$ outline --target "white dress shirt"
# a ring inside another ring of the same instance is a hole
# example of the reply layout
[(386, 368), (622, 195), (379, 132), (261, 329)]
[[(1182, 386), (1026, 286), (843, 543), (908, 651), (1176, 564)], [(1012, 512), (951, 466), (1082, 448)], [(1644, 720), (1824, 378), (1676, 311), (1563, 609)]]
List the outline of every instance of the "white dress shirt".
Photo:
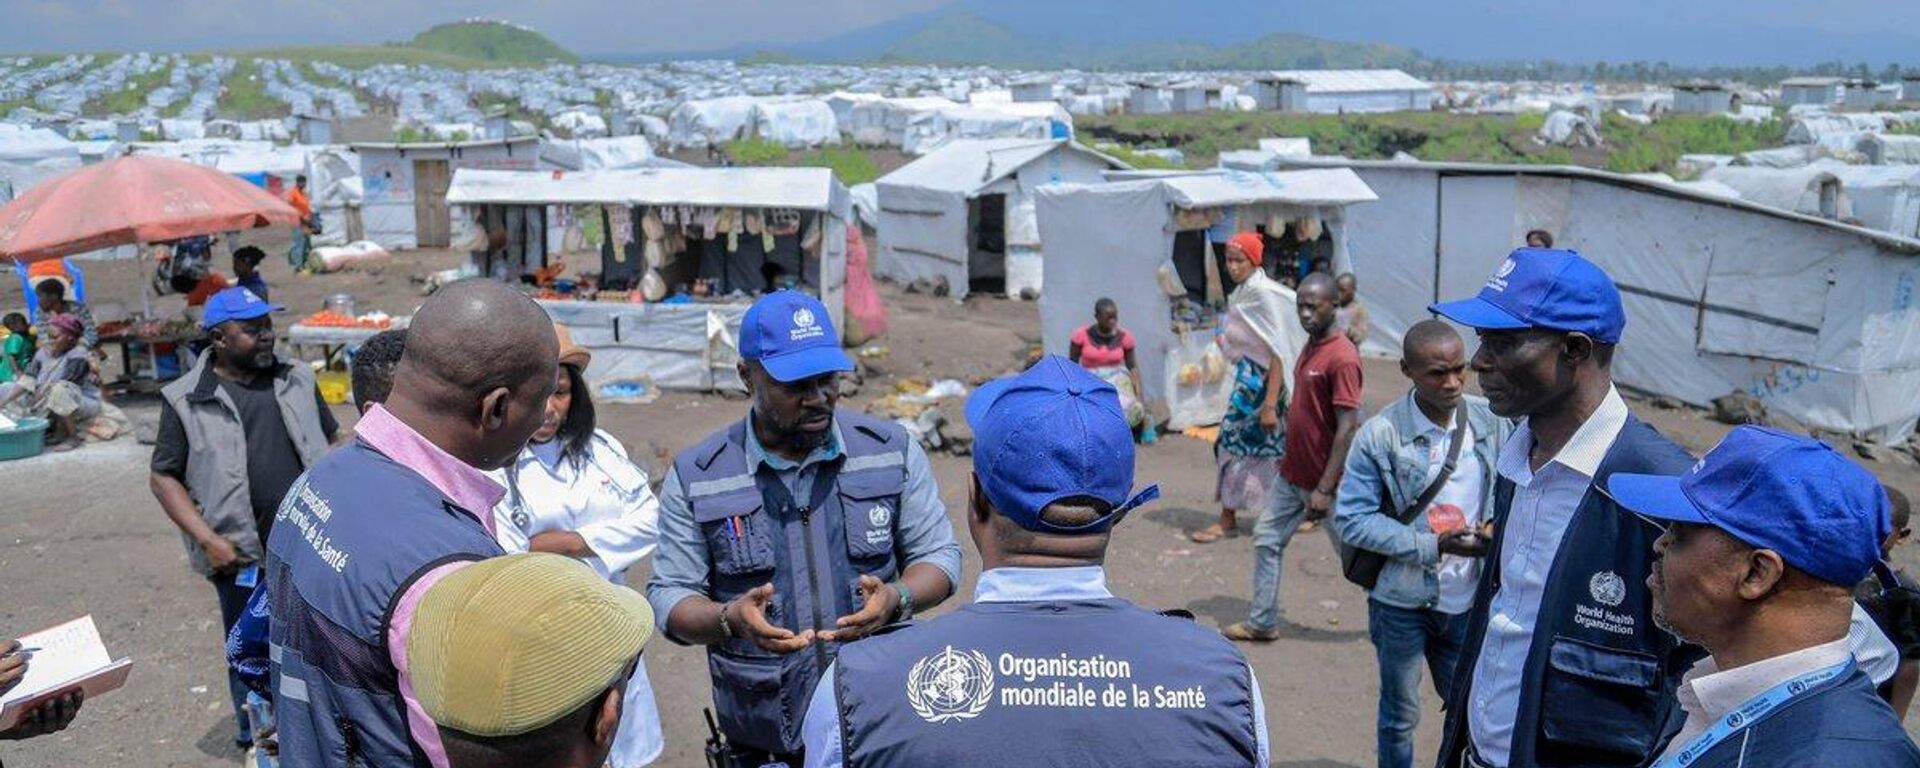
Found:
[(1711, 657), (1700, 660), (1684, 675), (1676, 693), (1678, 702), (1686, 715), (1685, 724), (1658, 759), (1686, 747), (1715, 723), (1761, 693), (1798, 676), (1841, 663), (1850, 655), (1849, 641), (1844, 638), (1838, 640), (1722, 671)]
[[(1477, 528), (1486, 515), (1481, 508), (1485, 493), (1485, 480), (1481, 462), (1473, 448), (1475, 437), (1470, 424), (1461, 433), (1463, 444), (1457, 458), (1455, 470), (1433, 500), (1432, 505), (1451, 504), (1462, 510), (1467, 526)], [(1471, 608), (1476, 592), (1482, 558), (1442, 554), (1437, 565), (1438, 594), (1434, 610), (1453, 615), (1464, 613)], [(1429, 470), (1420, 487), (1424, 489), (1439, 473), (1451, 448), (1453, 420), (1464, 417), (1464, 403), (1443, 425), (1434, 423), (1415, 403), (1412, 408), (1423, 435), (1428, 436)]]
[(1467, 717), (1472, 743), (1481, 760), (1497, 768), (1508, 765), (1524, 673), (1548, 576), (1572, 518), (1587, 493), (1599, 466), (1628, 420), (1629, 410), (1615, 388), (1610, 387), (1607, 396), (1553, 459), (1534, 472), (1529, 459), (1534, 443), (1529, 422), (1523, 422), (1503, 447), (1498, 460), (1498, 473), (1516, 485), (1501, 538), (1500, 588), (1491, 601), (1487, 630), (1472, 675)]
[[(1109, 599), (1113, 597), (1106, 585), (1104, 569), (1099, 566), (1057, 568), (997, 568), (982, 572), (976, 586), (975, 603), (1040, 602)], [(842, 768), (844, 761), (835, 678), (836, 665), (827, 668), (810, 701), (803, 724), (806, 768)], [(1248, 666), (1259, 765), (1268, 765), (1270, 756), (1266, 716), (1259, 681)]]
[[(520, 453), (510, 479), (506, 470), (489, 473), (509, 490), (494, 510), (496, 539), (507, 553), (526, 552), (533, 535), (550, 531), (572, 531), (580, 535), (597, 555), (581, 559), (610, 581), (625, 587), (625, 570), (652, 552), (658, 543), (659, 504), (644, 472), (632, 464), (618, 440), (597, 429), (582, 461), (560, 460), (555, 442), (531, 445)], [(638, 768), (659, 759), (664, 747), (659, 714), (643, 658), (628, 682), (623, 700), (621, 721), (608, 762), (612, 768)]]

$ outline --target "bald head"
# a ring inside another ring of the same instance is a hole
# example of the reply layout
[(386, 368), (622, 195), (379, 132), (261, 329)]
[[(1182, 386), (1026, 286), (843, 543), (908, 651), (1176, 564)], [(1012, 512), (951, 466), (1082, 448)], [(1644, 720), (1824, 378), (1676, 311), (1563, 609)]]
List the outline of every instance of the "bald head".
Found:
[(469, 279), (444, 286), (425, 302), (412, 319), (405, 350), (396, 369), (388, 410), (448, 452), (482, 469), (496, 468), (517, 453), (542, 420), (546, 400), (553, 390), (557, 369), (557, 343), (551, 320), (532, 299), (505, 284), (487, 279)]

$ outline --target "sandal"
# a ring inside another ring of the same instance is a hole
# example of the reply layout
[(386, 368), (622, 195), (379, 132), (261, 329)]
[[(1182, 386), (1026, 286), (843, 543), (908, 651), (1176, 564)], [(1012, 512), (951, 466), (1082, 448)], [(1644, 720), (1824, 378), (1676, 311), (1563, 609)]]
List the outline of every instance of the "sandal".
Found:
[(62, 453), (71, 451), (84, 446), (84, 440), (76, 438), (60, 442), (50, 446), (46, 450), (50, 453)]
[(1223, 538), (1233, 538), (1238, 536), (1237, 527), (1231, 529), (1223, 527), (1219, 522), (1194, 532), (1189, 535), (1190, 540), (1196, 543), (1203, 544), (1213, 543)]

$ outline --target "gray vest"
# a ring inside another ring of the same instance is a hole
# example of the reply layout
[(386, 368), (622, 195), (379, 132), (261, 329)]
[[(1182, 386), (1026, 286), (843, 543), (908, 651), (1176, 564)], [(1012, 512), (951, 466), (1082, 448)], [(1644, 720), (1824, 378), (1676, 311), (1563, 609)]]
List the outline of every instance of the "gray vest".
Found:
[(975, 603), (935, 620), (849, 644), (840, 653), (835, 675), (845, 765), (852, 768), (871, 766), (1210, 766), (1244, 768), (1258, 764), (1258, 741), (1249, 670), (1243, 656), (1225, 638), (1186, 619), (1150, 613), (1118, 598), (1105, 600)]
[[(747, 465), (745, 419), (678, 456), (674, 469), (711, 553), (708, 596), (719, 603), (731, 600), (762, 584), (773, 583), (775, 598), (767, 617), (772, 624), (793, 630), (833, 628), (836, 618), (855, 612), (860, 604), (857, 583), (863, 573), (888, 582), (900, 576), (902, 558), (896, 536), (909, 438), (898, 425), (841, 410), (835, 416), (842, 442), (842, 456), (815, 469), (815, 488), (799, 487), (791, 495), (764, 465), (757, 474)], [(816, 684), (838, 650), (837, 645), (817, 642), (808, 651), (782, 656), (765, 651), (747, 639), (733, 638), (708, 647), (717, 719), (730, 741), (774, 753), (797, 753), (802, 749), (801, 725)]]
[[(258, 563), (263, 557), (263, 548), (254, 519), (248, 479), (248, 455), (245, 434), (235, 403), (218, 384), (210, 350), (202, 354), (191, 370), (162, 389), (162, 397), (180, 417), (192, 456), (186, 467), (185, 484), (208, 526), (233, 542), (245, 560)], [(319, 418), (313, 374), (305, 365), (281, 365), (275, 373), (275, 395), (284, 423), (304, 467), (310, 467), (330, 449)], [(205, 577), (213, 574), (201, 550), (186, 533), (181, 533), (192, 569)]]

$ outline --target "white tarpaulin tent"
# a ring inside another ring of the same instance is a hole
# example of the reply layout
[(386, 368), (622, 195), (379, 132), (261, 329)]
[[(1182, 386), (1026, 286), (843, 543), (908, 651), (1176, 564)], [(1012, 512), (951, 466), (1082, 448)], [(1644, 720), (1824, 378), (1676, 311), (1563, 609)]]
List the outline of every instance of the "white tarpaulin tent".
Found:
[(1381, 201), (1348, 211), (1347, 249), (1371, 315), (1374, 336), (1395, 344), (1411, 324), (1430, 316), (1426, 307), (1435, 300), (1472, 296), (1531, 228), (1554, 232), (1557, 246), (1575, 249), (1605, 268), (1622, 289), (1628, 322), (1613, 372), (1621, 385), (1702, 406), (1733, 391), (1750, 393), (1772, 410), (1817, 427), (1893, 441), (1913, 431), (1920, 408), (1920, 241), (1764, 206), (1585, 168), (1327, 160), (1312, 163), (1354, 168)]
[(654, 167), (661, 161), (653, 152), (649, 139), (641, 135), (585, 139), (561, 139), (549, 137), (543, 140), (540, 157), (542, 161), (556, 168), (572, 171)]
[(762, 101), (754, 105), (751, 113), (752, 133), (759, 138), (774, 142), (791, 149), (798, 149), (841, 144), (840, 128), (834, 110), (824, 101), (813, 99), (791, 101)]
[(1741, 199), (1787, 211), (1839, 220), (1853, 217), (1853, 213), (1846, 187), (1837, 176), (1823, 166), (1809, 165), (1791, 168), (1778, 168), (1727, 166), (1710, 169), (1702, 174), (1702, 180), (1718, 182), (1739, 191)]
[(0, 202), (9, 201), (44, 179), (81, 167), (83, 163), (78, 145), (50, 130), (31, 128), (20, 128), (7, 124), (0, 124)]
[(1162, 287), (1161, 272), (1172, 260), (1184, 213), (1220, 212), (1249, 229), (1273, 216), (1318, 218), (1333, 238), (1337, 253), (1344, 253), (1344, 239), (1352, 235), (1353, 206), (1376, 198), (1359, 176), (1344, 168), (1261, 173), (1232, 171), (1185, 175), (1142, 175), (1135, 180), (1100, 184), (1053, 184), (1036, 190), (1039, 230), (1049, 246), (1044, 266), (1048, 288), (1039, 301), (1046, 351), (1066, 355), (1071, 331), (1090, 320), (1094, 301), (1105, 296), (1116, 301), (1123, 321), (1135, 338), (1145, 401), (1165, 411), (1172, 429), (1215, 422), (1224, 411), (1231, 378), (1217, 375), (1182, 383), (1181, 369), (1200, 363), (1210, 352), (1219, 363), (1211, 327), (1177, 331), (1171, 320), (1175, 306)]
[(876, 181), (878, 250), (875, 274), (906, 284), (918, 280), (944, 282), (955, 299), (966, 296), (974, 279), (1003, 279), (1005, 295), (1018, 297), (1025, 291), (1039, 292), (1042, 285), (1042, 247), (1034, 216), (1033, 192), (1043, 185), (1062, 183), (1099, 183), (1105, 170), (1129, 168), (1122, 162), (1063, 139), (956, 140)]
[(733, 96), (683, 102), (668, 114), (668, 144), (671, 149), (709, 147), (744, 137), (752, 121), (752, 112), (758, 100), (747, 96)]
[[(821, 234), (817, 290), (835, 327), (843, 327), (846, 277), (845, 227), (851, 211), (850, 195), (827, 168), (742, 167), (628, 169), (571, 173), (462, 170), (456, 172), (446, 198), (455, 206), (544, 206), (569, 205), (674, 206), (733, 209), (789, 209), (817, 213)], [(623, 303), (545, 302), (557, 321), (567, 324), (576, 342), (594, 353), (588, 377), (595, 384), (645, 376), (662, 388), (705, 390), (743, 390), (735, 369), (739, 322), (750, 299), (734, 301), (629, 304)]]

